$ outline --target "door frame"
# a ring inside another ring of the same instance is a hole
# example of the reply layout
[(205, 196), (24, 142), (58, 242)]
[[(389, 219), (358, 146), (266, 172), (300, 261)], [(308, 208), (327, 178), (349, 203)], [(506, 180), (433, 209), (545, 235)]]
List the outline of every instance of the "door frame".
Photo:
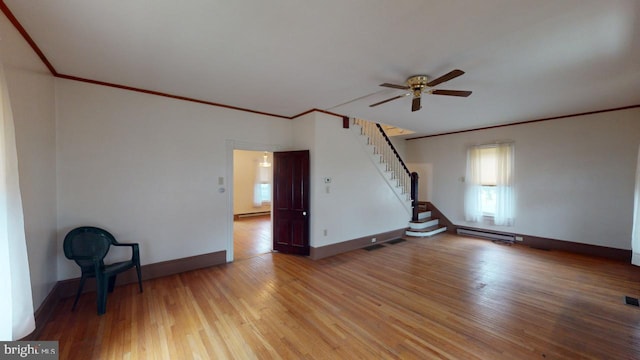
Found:
[(224, 184), (217, 184), (218, 191), (223, 188), (226, 193), (227, 210), (226, 232), (227, 236), (226, 259), (227, 263), (234, 261), (234, 238), (233, 234), (234, 220), (233, 185), (234, 161), (233, 154), (234, 150), (242, 150), (268, 152), (287, 151), (287, 147), (279, 145), (269, 144), (253, 143), (227, 139), (225, 140), (226, 154), (226, 176), (224, 180)]

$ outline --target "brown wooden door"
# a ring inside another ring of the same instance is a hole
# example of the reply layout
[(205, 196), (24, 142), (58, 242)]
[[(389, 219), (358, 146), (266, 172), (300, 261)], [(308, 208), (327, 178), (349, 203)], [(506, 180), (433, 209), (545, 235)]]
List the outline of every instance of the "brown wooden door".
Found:
[(309, 200), (310, 196), (309, 181), (309, 150), (302, 151), (274, 152), (274, 158), (273, 181), (274, 185), (273, 194), (273, 249), (283, 253), (305, 255), (309, 255), (310, 248), (309, 241)]

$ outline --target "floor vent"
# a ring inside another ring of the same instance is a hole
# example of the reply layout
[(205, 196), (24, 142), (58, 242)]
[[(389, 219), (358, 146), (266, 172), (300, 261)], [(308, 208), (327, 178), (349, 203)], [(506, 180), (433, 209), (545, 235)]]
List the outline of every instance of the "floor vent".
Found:
[(636, 298), (628, 296), (624, 296), (624, 304), (633, 306), (638, 307), (640, 307), (640, 303), (638, 299), (639, 298)]
[(384, 248), (384, 246), (380, 244), (377, 244), (369, 246), (362, 248), (368, 251), (376, 250), (382, 248)]
[(457, 228), (457, 234), (484, 238), (492, 240), (506, 241), (511, 242), (515, 242), (515, 235), (509, 234), (502, 234), (479, 230), (475, 230), (462, 228)]
[(398, 239), (394, 239), (386, 242), (388, 244), (396, 244), (406, 241), (405, 239), (399, 238)]
[(542, 246), (540, 245), (530, 245), (530, 248), (540, 250), (547, 251), (551, 251), (551, 248)]

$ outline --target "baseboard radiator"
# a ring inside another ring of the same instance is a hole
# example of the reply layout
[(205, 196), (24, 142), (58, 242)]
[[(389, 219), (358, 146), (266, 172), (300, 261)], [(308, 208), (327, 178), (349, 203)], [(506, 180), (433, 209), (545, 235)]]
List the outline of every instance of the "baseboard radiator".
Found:
[(467, 229), (463, 228), (457, 228), (457, 234), (462, 235), (478, 237), (493, 240), (513, 242), (515, 241), (515, 235), (509, 234), (505, 234), (490, 232), (482, 230)]
[(270, 211), (266, 211), (264, 212), (257, 212), (251, 213), (235, 214), (234, 217), (235, 219), (244, 218), (253, 217), (269, 215), (271, 214)]

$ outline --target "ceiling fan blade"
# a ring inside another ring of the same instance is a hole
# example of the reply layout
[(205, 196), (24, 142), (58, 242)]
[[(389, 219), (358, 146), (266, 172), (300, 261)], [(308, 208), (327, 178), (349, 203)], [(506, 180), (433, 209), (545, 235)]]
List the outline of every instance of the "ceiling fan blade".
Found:
[(380, 84), (379, 86), (392, 88), (397, 89), (407, 90), (410, 88), (407, 86), (402, 85), (398, 85), (387, 83), (382, 83), (384, 84)]
[(398, 96), (397, 96), (381, 101), (380, 102), (369, 105), (369, 107), (373, 107), (389, 102), (403, 97), (407, 95), (400, 95)]
[(449, 90), (433, 90), (429, 93), (436, 95), (444, 95), (462, 97), (467, 97), (471, 95), (472, 91)]
[(453, 79), (464, 74), (465, 72), (461, 70), (457, 69), (455, 69), (448, 73), (427, 83), (427, 87), (432, 87), (445, 82)]
[(417, 111), (421, 109), (421, 97), (414, 97), (412, 101), (412, 112), (413, 112)]

